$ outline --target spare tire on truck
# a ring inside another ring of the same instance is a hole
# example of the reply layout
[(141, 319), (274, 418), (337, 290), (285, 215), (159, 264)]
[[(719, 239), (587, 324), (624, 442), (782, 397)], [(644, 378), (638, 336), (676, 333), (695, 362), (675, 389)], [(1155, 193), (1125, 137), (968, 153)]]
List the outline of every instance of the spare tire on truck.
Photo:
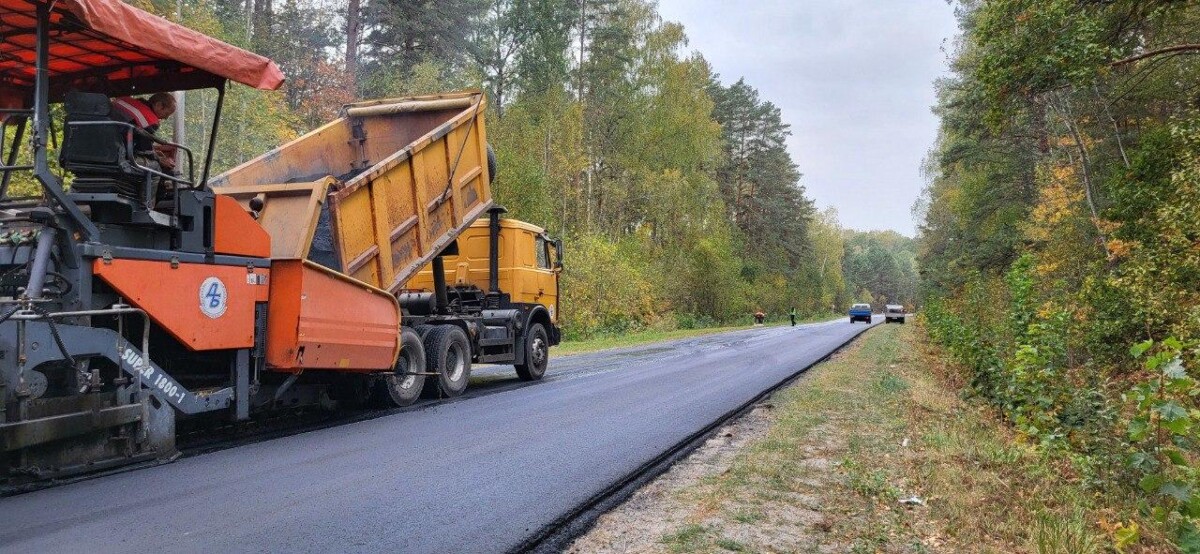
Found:
[(462, 394), (467, 387), (471, 369), (471, 345), (465, 332), (455, 324), (436, 325), (424, 337), (426, 365), (427, 371), (437, 375), (429, 375), (425, 383), (423, 394), (426, 398), (456, 397)]

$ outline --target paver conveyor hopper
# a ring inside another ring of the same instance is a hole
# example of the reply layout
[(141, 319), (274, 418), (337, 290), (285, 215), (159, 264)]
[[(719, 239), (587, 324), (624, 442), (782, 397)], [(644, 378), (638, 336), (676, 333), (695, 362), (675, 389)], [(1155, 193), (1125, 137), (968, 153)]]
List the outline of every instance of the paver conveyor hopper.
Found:
[[(533, 225), (501, 219), (502, 208), (492, 208), (483, 94), (475, 92), (365, 102), (346, 106), (341, 118), (213, 179), (207, 179), (227, 81), (265, 89), (280, 87), (283, 76), (271, 61), (113, 0), (0, 0), (0, 113), (4, 136), (0, 157), (0, 487), (175, 455), (176, 418), (197, 422), (250, 419), (253, 414), (306, 405), (409, 404), (421, 396), (461, 395), (474, 363), (512, 363), (524, 380), (541, 378), (550, 346), (557, 343), (557, 280), (562, 245)], [(219, 94), (205, 159), (197, 172), (187, 146), (167, 143), (111, 116), (111, 97), (213, 87)], [(184, 151), (181, 175), (167, 174), (145, 162), (135, 136)], [(63, 104), (61, 148), (51, 149), (51, 106)], [(9, 184), (22, 179), (38, 184), (41, 194), (17, 198)], [(69, 190), (49, 166), (52, 155), (72, 177)]]

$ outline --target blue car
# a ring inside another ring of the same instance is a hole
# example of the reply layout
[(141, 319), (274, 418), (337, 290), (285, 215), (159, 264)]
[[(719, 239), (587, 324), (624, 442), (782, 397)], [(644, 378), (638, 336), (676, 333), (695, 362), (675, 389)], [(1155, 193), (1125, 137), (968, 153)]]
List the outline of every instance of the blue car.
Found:
[(857, 321), (862, 321), (868, 324), (871, 324), (872, 314), (872, 309), (870, 304), (861, 303), (852, 305), (848, 312), (851, 324)]

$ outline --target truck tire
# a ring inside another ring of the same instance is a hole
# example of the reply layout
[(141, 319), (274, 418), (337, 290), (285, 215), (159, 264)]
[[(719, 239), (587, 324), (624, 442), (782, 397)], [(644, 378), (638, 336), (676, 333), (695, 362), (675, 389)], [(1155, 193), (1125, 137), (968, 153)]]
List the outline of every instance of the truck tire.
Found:
[(414, 327), (414, 331), (419, 338), (424, 341), (427, 336), (432, 329), (437, 326), (425, 324), (421, 324)]
[(465, 333), (457, 325), (437, 325), (425, 336), (425, 349), (426, 367), (428, 372), (438, 374), (426, 380), (422, 396), (429, 398), (448, 398), (460, 396), (467, 388), (471, 367), (471, 350), (469, 341)]
[(402, 407), (411, 405), (419, 399), (426, 381), (426, 375), (410, 374), (413, 372), (420, 373), (425, 371), (426, 361), (424, 346), (416, 331), (408, 327), (401, 327), (401, 351), (393, 372), (378, 380), (374, 393), (374, 403), (381, 407)]
[(544, 375), (548, 365), (549, 349), (548, 335), (543, 325), (539, 323), (531, 325), (525, 335), (525, 351), (524, 364), (515, 364), (514, 366), (520, 379), (524, 381), (533, 381), (540, 380)]

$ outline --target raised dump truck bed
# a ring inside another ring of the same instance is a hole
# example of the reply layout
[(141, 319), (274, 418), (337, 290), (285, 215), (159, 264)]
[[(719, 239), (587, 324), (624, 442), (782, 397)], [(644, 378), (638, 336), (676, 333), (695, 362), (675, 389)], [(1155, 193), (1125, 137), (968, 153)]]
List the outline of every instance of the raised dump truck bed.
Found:
[(342, 117), (216, 177), (212, 182), (218, 193), (232, 196), (249, 209), (251, 200), (261, 202), (259, 221), (273, 238), (273, 259), (307, 258), (373, 286), (394, 293), (491, 206), (489, 159), (483, 117), (486, 102), (480, 92), (457, 93), (370, 101), (347, 106)]

